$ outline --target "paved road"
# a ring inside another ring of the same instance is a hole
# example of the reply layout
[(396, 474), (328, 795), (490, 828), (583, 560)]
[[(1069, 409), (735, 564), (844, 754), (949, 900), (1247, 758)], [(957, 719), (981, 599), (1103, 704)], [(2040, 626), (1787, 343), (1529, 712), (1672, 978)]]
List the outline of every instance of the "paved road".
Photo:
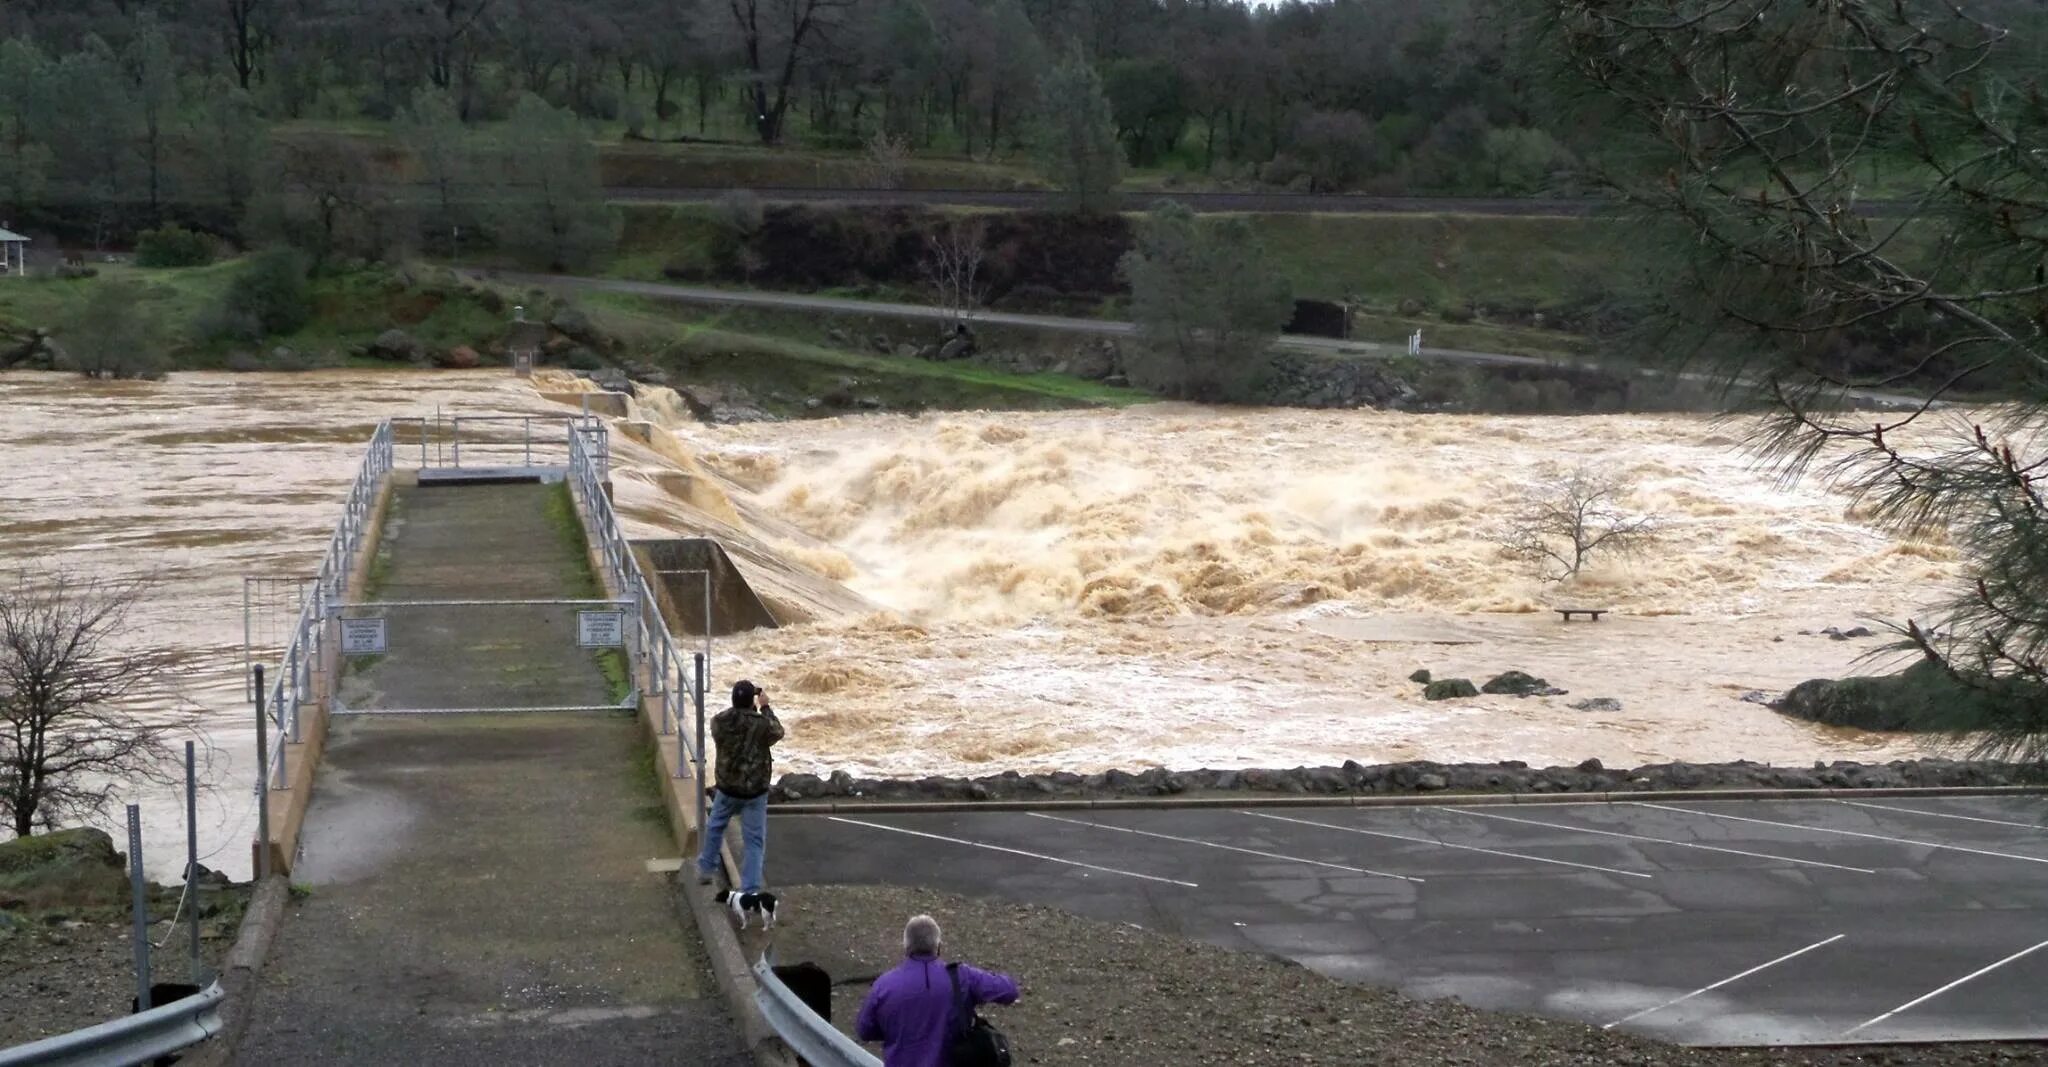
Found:
[[(1585, 217), (1601, 211), (1608, 202), (1593, 198), (1542, 198), (1426, 197), (1183, 191), (1129, 191), (1121, 194), (1121, 209), (1140, 212), (1170, 199), (1201, 213), (1456, 214), (1522, 217), (1545, 216)], [(800, 203), (994, 208), (1016, 210), (1056, 210), (1062, 206), (1060, 194), (1041, 191), (947, 190), (901, 190), (785, 187), (751, 189), (758, 198), (769, 203)], [(607, 196), (616, 202), (712, 202), (726, 195), (729, 190), (648, 187), (608, 187)]]
[[(947, 321), (952, 313), (933, 306), (823, 296), (531, 273), (487, 271), (470, 273), (482, 278), (526, 286), (609, 291), (685, 303), (863, 315), (924, 321)], [(1609, 365), (1589, 360), (1572, 360), (1424, 346), (1418, 355), (1428, 360), (1481, 366), (1568, 369), (1633, 377), (1668, 378), (1718, 387), (1723, 379), (1712, 375)], [(1126, 321), (981, 310), (973, 316), (976, 323), (1115, 337), (1134, 335), (1135, 325)], [(1278, 348), (1363, 359), (1391, 359), (1407, 355), (1405, 346), (1292, 335), (1280, 337)], [(1918, 406), (1920, 399), (1909, 396), (1860, 390), (1848, 394), (1852, 401), (1887, 408)]]
[(1370, 809), (1332, 808), (776, 817), (771, 826), (769, 876), (775, 884), (884, 883), (1011, 898), (1253, 951), (1279, 953), (1339, 979), (1395, 986), (1420, 997), (1455, 996), (1478, 1006), (1571, 1018), (1703, 1045), (2048, 1038), (2040, 991), (2048, 984), (2048, 799), (2012, 798), (1757, 802)]
[[(636, 773), (643, 735), (630, 713), (339, 715), (332, 724), (292, 880), (310, 891), (288, 914), (257, 992), (237, 1059), (242, 1064), (679, 1064), (726, 1067), (750, 1064), (691, 929), (686, 931), (665, 877), (647, 871), (647, 859), (674, 855), (658, 795)], [(400, 489), (399, 520), (386, 529), (384, 599), (564, 597), (588, 580), (587, 563), (546, 514), (548, 491), (536, 485)], [(449, 614), (441, 626), (391, 627), (391, 639), (426, 643), (419, 655), (388, 655), (369, 677), (397, 706), (595, 704), (606, 701), (605, 682), (569, 628), (493, 620), (474, 611)]]
[[(1386, 196), (1252, 192), (1130, 191), (1120, 197), (1123, 210), (1145, 210), (1170, 199), (1201, 213), (1450, 214), (1514, 217), (1587, 217), (1601, 212), (1611, 202), (1597, 198), (1537, 198)], [(1039, 191), (939, 190), (896, 190), (786, 187), (752, 189), (755, 195), (766, 202), (994, 208), (1016, 210), (1054, 210), (1061, 207), (1060, 194)], [(726, 189), (637, 187), (619, 186), (606, 189), (610, 200), (633, 203), (697, 203), (714, 201), (726, 195)], [(1874, 218), (1905, 215), (1912, 205), (1893, 201), (1861, 201), (1856, 209)]]

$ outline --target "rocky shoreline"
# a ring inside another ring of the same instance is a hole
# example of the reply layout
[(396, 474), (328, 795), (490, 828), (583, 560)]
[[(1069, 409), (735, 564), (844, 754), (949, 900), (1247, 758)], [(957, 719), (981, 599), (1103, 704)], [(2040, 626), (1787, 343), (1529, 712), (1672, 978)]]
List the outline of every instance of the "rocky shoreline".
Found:
[(1920, 787), (1986, 787), (2048, 785), (2048, 769), (2033, 765), (1931, 758), (1878, 764), (1838, 761), (1797, 768), (1747, 762), (1654, 764), (1623, 770), (1590, 759), (1574, 766), (1534, 768), (1523, 762), (1447, 764), (1424, 761), (1371, 765), (1348, 761), (1342, 765), (1285, 769), (1108, 771), (1085, 775), (1069, 772), (1023, 774), (1015, 771), (979, 777), (858, 778), (842, 771), (825, 776), (803, 773), (784, 774), (770, 791), (771, 802), (854, 799), (884, 801), (1018, 801), (1166, 797), (1215, 793), (1258, 793), (1301, 796), (1382, 795), (1445, 793), (1484, 794), (1549, 794), (1744, 789), (1878, 789)]

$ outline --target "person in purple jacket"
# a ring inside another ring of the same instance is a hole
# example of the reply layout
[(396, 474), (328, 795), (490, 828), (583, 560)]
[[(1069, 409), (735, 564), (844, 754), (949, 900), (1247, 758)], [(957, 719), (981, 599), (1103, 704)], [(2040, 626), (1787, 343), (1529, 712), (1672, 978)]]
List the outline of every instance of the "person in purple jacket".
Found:
[[(941, 958), (941, 929), (929, 914), (912, 917), (904, 927), (904, 961), (876, 980), (857, 1017), (856, 1034), (862, 1042), (882, 1042), (884, 1067), (946, 1067), (947, 1047), (953, 1030), (954, 988), (945, 962)], [(1020, 997), (1019, 985), (1008, 976), (960, 964), (954, 970), (969, 1006), (987, 1003), (1012, 1004)]]

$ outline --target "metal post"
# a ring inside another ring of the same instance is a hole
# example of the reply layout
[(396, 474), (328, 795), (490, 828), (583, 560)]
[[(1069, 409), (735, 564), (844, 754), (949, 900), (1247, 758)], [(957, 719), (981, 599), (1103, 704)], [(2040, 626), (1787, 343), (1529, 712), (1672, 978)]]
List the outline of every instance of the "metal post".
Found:
[(426, 420), (422, 417), (419, 421), (420, 431), (420, 467), (425, 470), (428, 466), (428, 439), (429, 435)]
[(251, 582), (255, 579), (245, 576), (243, 590), (244, 626), (244, 657), (245, 681), (247, 681), (246, 673), (251, 664), (252, 635)]
[(451, 422), (451, 448), (454, 468), (459, 469), (461, 465), (460, 460), (460, 442), (459, 438), (461, 417), (457, 416)]
[(672, 659), (673, 641), (668, 639), (664, 639), (659, 642), (660, 662), (657, 678), (662, 691), (662, 703), (661, 734), (665, 736), (670, 732), (670, 719), (674, 716), (676, 694), (669, 684), (672, 673)]
[(524, 467), (532, 468), (532, 446), (531, 419), (522, 419), (524, 458)]
[(185, 890), (186, 906), (191, 912), (190, 945), (190, 959), (192, 984), (202, 985), (203, 971), (201, 956), (199, 881), (196, 824), (196, 777), (195, 742), (188, 739), (185, 743), (187, 844), (188, 848)]
[(150, 972), (146, 888), (144, 876), (139, 805), (129, 803), (126, 807), (132, 895), (134, 972), (136, 983), (136, 1005), (138, 1012), (150, 1009)]
[(694, 657), (696, 670), (693, 684), (696, 719), (696, 733), (697, 745), (695, 754), (696, 776), (694, 792), (696, 800), (697, 827), (702, 834), (706, 825), (704, 763), (706, 736), (705, 701), (707, 655), (698, 654)]
[(268, 781), (269, 777), (267, 723), (264, 705), (264, 667), (259, 664), (254, 668), (257, 697), (255, 702), (257, 735), (256, 743), (258, 766), (257, 784), (258, 824), (258, 845), (256, 863), (256, 874), (259, 880), (269, 876), (269, 842)]
[(712, 572), (708, 567), (703, 573), (705, 590), (704, 597), (704, 629), (703, 636), (704, 648), (700, 674), (707, 669), (711, 655), (713, 619)]

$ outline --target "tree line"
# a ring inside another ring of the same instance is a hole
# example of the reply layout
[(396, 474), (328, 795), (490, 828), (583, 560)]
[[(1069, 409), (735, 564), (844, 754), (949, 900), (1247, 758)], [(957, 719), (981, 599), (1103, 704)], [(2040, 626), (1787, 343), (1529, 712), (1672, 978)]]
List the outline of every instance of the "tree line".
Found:
[[(400, 118), (423, 88), (446, 94), (465, 123), (506, 121), (529, 94), (619, 135), (652, 139), (706, 139), (856, 149), (882, 142), (915, 152), (1007, 160), (1026, 152), (1049, 105), (1041, 90), (1056, 68), (1078, 57), (1097, 75), (1119, 156), (1133, 166), (1317, 190), (1540, 193), (1569, 174), (1575, 153), (1529, 111), (1496, 0), (1295, 0), (1277, 5), (1181, 0), (13, 0), (0, 7), (0, 32), (15, 45), (0, 91), (12, 102), (4, 145), (23, 166), (10, 196), (37, 182), (91, 195), (130, 170), (128, 198), (154, 202), (166, 196), (160, 154), (186, 124), (223, 136), (255, 117), (267, 122), (385, 123)], [(47, 105), (79, 120), (52, 134), (22, 120), (22, 111)], [(53, 69), (41, 105), (21, 88), (40, 63)]]

